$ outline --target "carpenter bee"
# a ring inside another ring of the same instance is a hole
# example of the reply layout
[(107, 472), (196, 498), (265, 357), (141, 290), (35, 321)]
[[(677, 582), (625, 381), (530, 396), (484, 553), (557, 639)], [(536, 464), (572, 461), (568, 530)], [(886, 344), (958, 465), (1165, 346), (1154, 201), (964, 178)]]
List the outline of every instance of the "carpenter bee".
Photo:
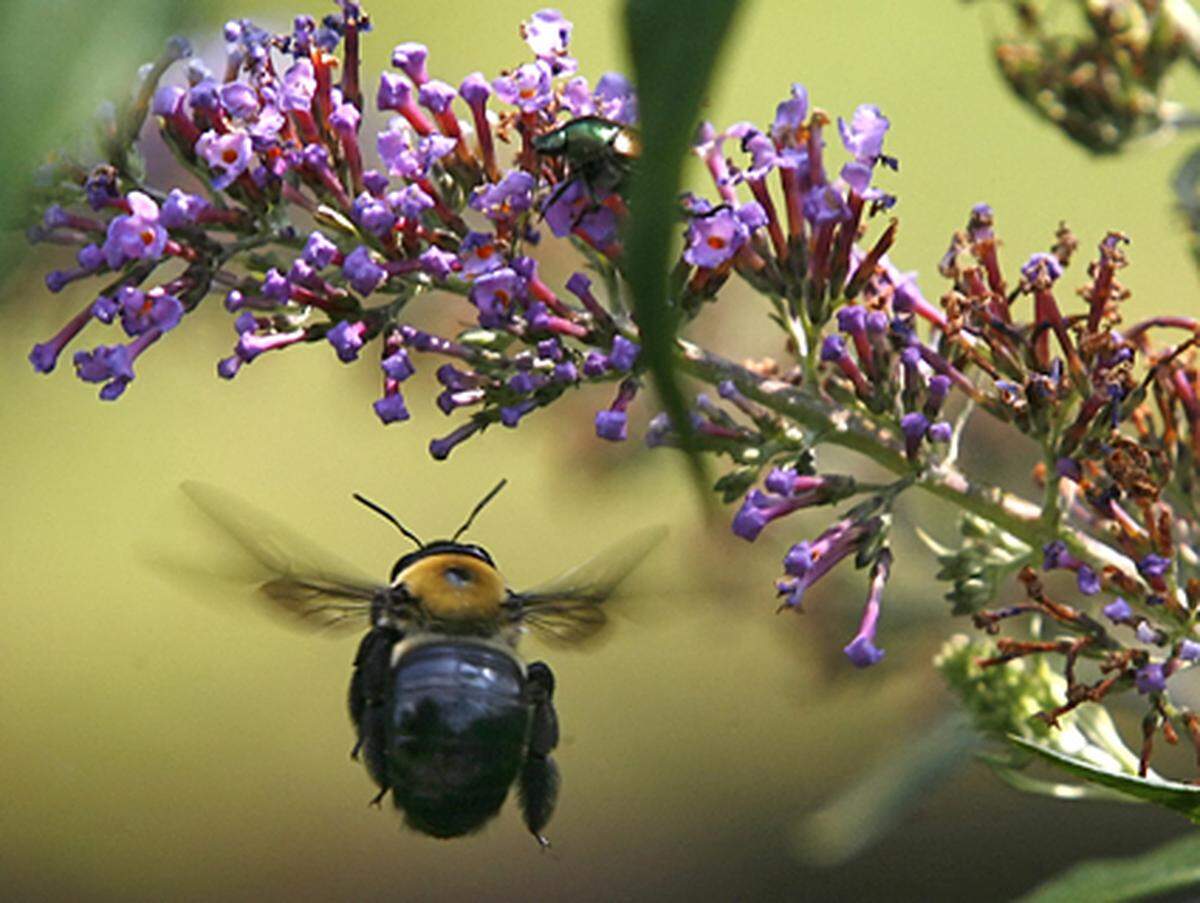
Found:
[(502, 479), (478, 504), (450, 538), (425, 543), (383, 507), (356, 493), (353, 498), (387, 520), (417, 547), (396, 560), (386, 585), (360, 578), (274, 521), (213, 487), (190, 483), (182, 488), (205, 513), (236, 540), (270, 575), (259, 590), (271, 607), (312, 626), (367, 628), (357, 650), (349, 691), (349, 711), (358, 736), (351, 755), (361, 760), (380, 790), (372, 802), (379, 804), (389, 793), (411, 829), (446, 839), (477, 831), (499, 812), (515, 780), (525, 826), (543, 846), (548, 844), (542, 832), (553, 814), (560, 778), (551, 754), (559, 741), (552, 672), (544, 662), (524, 663), (514, 651), (518, 637), (528, 629), (553, 643), (580, 644), (598, 635), (607, 622), (605, 604), (621, 581), (663, 537), (665, 528), (644, 529), (590, 562), (533, 591), (510, 590), (491, 556), (483, 547), (460, 539), (507, 482)]

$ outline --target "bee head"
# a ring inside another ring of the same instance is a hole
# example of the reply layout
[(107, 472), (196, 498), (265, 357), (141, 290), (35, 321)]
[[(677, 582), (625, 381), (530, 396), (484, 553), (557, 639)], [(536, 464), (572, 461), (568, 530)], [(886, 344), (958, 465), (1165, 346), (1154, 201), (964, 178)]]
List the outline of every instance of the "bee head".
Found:
[(434, 556), (445, 555), (467, 556), (476, 559), (495, 571), (496, 566), (490, 554), (479, 545), (446, 540), (437, 540), (422, 546), (421, 548), (402, 555), (394, 564), (390, 574), (390, 581), (393, 586), (403, 572), (424, 559)]
[(468, 530), (475, 518), (507, 483), (502, 479), (477, 505), (450, 539), (424, 543), (387, 510), (357, 493), (354, 498), (387, 520), (416, 545), (417, 549), (400, 557), (390, 572), (390, 584), (424, 609), (427, 614), (439, 620), (478, 620), (497, 617), (507, 594), (504, 582), (488, 552), (478, 545), (459, 542), (459, 538)]
[(446, 540), (430, 543), (421, 549), (402, 556), (393, 567), (391, 578), (392, 585), (418, 604), (431, 617), (444, 621), (467, 620), (485, 620), (498, 616), (507, 594), (503, 579), (490, 555), (480, 546)]

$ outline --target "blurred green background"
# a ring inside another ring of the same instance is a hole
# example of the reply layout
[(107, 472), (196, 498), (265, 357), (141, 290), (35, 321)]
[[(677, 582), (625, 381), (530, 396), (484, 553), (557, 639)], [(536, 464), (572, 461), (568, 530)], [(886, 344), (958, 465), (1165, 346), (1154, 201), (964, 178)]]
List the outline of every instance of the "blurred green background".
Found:
[[(824, 514), (779, 525), (753, 548), (703, 520), (674, 454), (615, 447), (590, 439), (590, 413), (608, 400), (592, 394), (511, 431), (492, 430), (438, 465), (424, 453), (428, 439), (449, 429), (420, 382), (409, 392), (413, 421), (381, 429), (368, 406), (378, 391), (373, 367), (340, 368), (326, 347), (268, 357), (226, 384), (213, 371), (234, 340), (229, 318), (219, 309), (198, 316), (139, 362), (139, 377), (118, 404), (103, 404), (63, 366), (48, 379), (36, 376), (24, 356), (87, 300), (87, 286), (51, 297), (39, 280), (65, 253), (20, 247), (0, 274), (1, 606), (0, 611), (0, 883), (7, 899), (171, 900), (312, 899), (1007, 899), (1082, 858), (1143, 851), (1188, 829), (1183, 819), (1147, 808), (1046, 802), (1008, 791), (978, 764), (959, 770), (859, 859), (825, 868), (806, 859), (796, 840), (802, 816), (930, 730), (951, 703), (927, 665), (942, 636), (967, 627), (946, 618), (930, 560), (908, 536), (913, 519), (947, 537), (947, 511), (912, 505), (880, 636), (889, 658), (869, 673), (854, 673), (838, 651), (852, 633), (864, 589), (861, 574), (830, 581), (803, 617), (774, 617), (770, 586), (786, 543), (820, 530)], [(199, 594), (153, 564), (181, 551), (218, 561), (226, 547), (209, 539), (176, 487), (192, 478), (229, 488), (380, 576), (397, 554), (395, 535), (349, 500), (351, 490), (377, 498), (423, 535), (448, 530), (500, 474), (513, 483), (474, 528), (516, 586), (533, 583), (641, 525), (667, 521), (673, 537), (640, 579), (645, 599), (604, 648), (588, 655), (525, 649), (555, 668), (564, 740), (557, 757), (565, 781), (547, 855), (539, 854), (511, 803), (480, 836), (446, 843), (403, 832), (394, 813), (367, 808), (374, 787), (347, 755), (353, 741), (343, 702), (355, 643), (286, 631), (225, 586)], [(717, 75), (707, 114), (720, 125), (744, 118), (766, 123), (794, 80), (834, 116), (876, 102), (893, 121), (888, 148), (902, 163), (884, 184), (900, 196), (901, 232), (893, 262), (920, 271), (927, 296), (940, 295), (934, 264), (973, 203), (994, 205), (1010, 269), (1047, 244), (1065, 219), (1089, 251), (1110, 227), (1129, 232), (1134, 312), (1195, 312), (1196, 277), (1166, 183), (1185, 145), (1142, 144), (1121, 158), (1091, 160), (1008, 98), (987, 56), (992, 16), (945, 0), (747, 3)], [(215, 66), (223, 20), (246, 15), (283, 29), (294, 12), (326, 13), (327, 4), (295, 8), (276, 2), (153, 4), (123, 0), (100, 15), (83, 2), (8, 3), (0, 51), (6, 211), (17, 211), (16, 180), (58, 136), (86, 133), (85, 113), (122, 85), (168, 32), (185, 30)], [(475, 68), (491, 75), (526, 58), (516, 25), (537, 6), (500, 0), (374, 6), (366, 61), (374, 75), (400, 40), (427, 42), (434, 75), (455, 83)], [(624, 65), (619, 3), (571, 0), (558, 5), (576, 24), (574, 47), (588, 77)], [(697, 333), (730, 354), (781, 352), (758, 299), (735, 288)], [(1019, 488), (1027, 462), (1020, 447), (984, 462)]]

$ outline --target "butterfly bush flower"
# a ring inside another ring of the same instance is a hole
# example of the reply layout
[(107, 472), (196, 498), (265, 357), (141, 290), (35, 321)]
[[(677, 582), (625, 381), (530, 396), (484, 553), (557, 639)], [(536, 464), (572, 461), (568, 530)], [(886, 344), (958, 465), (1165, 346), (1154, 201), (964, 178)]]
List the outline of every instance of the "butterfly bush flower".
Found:
[(110, 222), (102, 248), (107, 266), (114, 270), (118, 269), (126, 262), (143, 259), (155, 260), (162, 256), (166, 248), (169, 232), (159, 223), (160, 213), (158, 205), (147, 195), (138, 191), (132, 191), (126, 197), (122, 206), (128, 213), (116, 217)]
[(863, 668), (879, 663), (884, 657), (885, 652), (875, 645), (875, 635), (881, 611), (881, 604), (883, 589), (890, 573), (892, 558), (890, 551), (885, 549), (877, 556), (871, 572), (870, 590), (858, 633), (844, 649), (844, 653), (856, 667)]
[[(215, 364), (221, 379), (239, 378), (247, 365), (301, 344), (326, 343), (340, 362), (370, 366), (380, 384), (371, 408), (383, 425), (442, 415), (452, 422), (428, 450), (439, 461), (497, 424), (514, 430), (579, 390), (591, 400), (590, 429), (605, 442), (686, 448), (728, 463), (715, 488), (731, 508), (730, 529), (750, 543), (769, 533), (788, 545), (775, 589), (782, 611), (819, 610), (827, 574), (862, 570), (866, 603), (858, 631), (843, 648), (849, 666), (888, 668), (882, 600), (895, 560), (890, 535), (898, 498), (925, 490), (962, 510), (960, 547), (937, 550), (953, 614), (968, 617), (988, 638), (947, 653), (968, 708), (998, 688), (988, 673), (1021, 674), (1030, 691), (1005, 698), (1048, 732), (1072, 730), (1079, 706), (1101, 707), (1118, 692), (1142, 700), (1147, 726), (1136, 768), (1146, 774), (1154, 737), (1186, 733), (1200, 749), (1200, 716), (1172, 698), (1174, 681), (1199, 661), (1200, 552), (1195, 487), (1200, 484), (1200, 321), (1167, 313), (1139, 322), (1122, 321), (1127, 237), (1109, 232), (1084, 268), (1072, 264), (1080, 243), (1064, 225), (1027, 261), (1004, 261), (994, 210), (976, 203), (924, 281), (896, 263), (898, 161), (887, 152), (892, 120), (870, 102), (836, 117), (817, 106), (802, 83), (791, 84), (766, 120), (699, 125), (692, 149), (711, 185), (680, 200), (668, 302), (681, 333), (673, 352), (677, 367), (702, 385), (679, 423), (657, 409), (647, 383), (647, 340), (626, 306), (624, 227), (637, 215), (626, 190), (637, 165), (637, 95), (620, 73), (589, 73), (571, 54), (572, 24), (554, 10), (540, 10), (512, 29), (513, 60), (502, 72), (447, 73), (427, 46), (410, 40), (396, 46), (383, 73), (364, 72), (362, 59), (371, 19), (358, 3), (341, 0), (334, 15), (299, 18), (278, 34), (240, 18), (225, 25), (225, 57), (205, 66), (176, 41), (147, 71), (97, 164), (63, 158), (45, 171), (46, 211), (31, 237), (71, 249), (73, 258), (47, 274), (47, 288), (69, 302), (63, 325), (28, 355), (35, 370), (49, 374), (64, 354), (107, 401), (118, 398), (176, 342), (201, 304), (222, 305), (232, 317), (231, 350)], [(736, 363), (687, 340), (685, 331), (738, 280), (760, 296), (780, 335), (763, 356)], [(1033, 445), (1041, 459), (1029, 477), (1037, 503), (975, 478), (958, 457), (968, 419), (982, 417), (1023, 440), (984, 450), (991, 455)], [(181, 168), (160, 186), (143, 180), (135, 146), (141, 134), (168, 147)], [(824, 454), (829, 447), (853, 450), (893, 476), (880, 483), (830, 471)], [(437, 376), (433, 403), (417, 405), (410, 378), (424, 367)], [(801, 520), (825, 505), (838, 508), (824, 529)], [(540, 262), (576, 252), (569, 269)], [(1062, 678), (1048, 681), (1041, 662), (1056, 662)]]

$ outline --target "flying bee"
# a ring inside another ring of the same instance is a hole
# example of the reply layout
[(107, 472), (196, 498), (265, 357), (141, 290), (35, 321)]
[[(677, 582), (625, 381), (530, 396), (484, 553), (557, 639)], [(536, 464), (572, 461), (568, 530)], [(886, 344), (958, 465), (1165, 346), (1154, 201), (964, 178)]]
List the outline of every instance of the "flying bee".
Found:
[(416, 548), (396, 560), (386, 585), (360, 578), (271, 519), (213, 487), (190, 483), (182, 487), (192, 500), (271, 575), (259, 588), (271, 607), (312, 626), (367, 628), (357, 649), (349, 691), (349, 711), (358, 736), (351, 755), (362, 760), (379, 789), (375, 804), (390, 794), (412, 829), (444, 839), (477, 831), (498, 813), (515, 780), (524, 824), (541, 845), (548, 844), (542, 832), (553, 814), (560, 778), (551, 754), (559, 741), (552, 671), (543, 661), (525, 663), (514, 650), (519, 636), (529, 629), (548, 641), (576, 645), (596, 637), (608, 621), (605, 606), (617, 587), (665, 535), (665, 528), (646, 529), (540, 588), (518, 593), (508, 587), (490, 554), (481, 546), (461, 540), (476, 518), (506, 484), (502, 479), (476, 506), (451, 538), (425, 543), (383, 507), (356, 493), (354, 498), (396, 527)]
[(591, 204), (584, 214), (599, 206), (607, 196), (622, 193), (641, 150), (640, 137), (635, 130), (620, 123), (597, 116), (584, 116), (569, 121), (550, 132), (534, 137), (532, 143), (534, 150), (544, 158), (562, 160), (566, 167), (566, 177), (543, 206), (543, 211), (558, 201), (571, 185), (580, 184), (586, 191)]

